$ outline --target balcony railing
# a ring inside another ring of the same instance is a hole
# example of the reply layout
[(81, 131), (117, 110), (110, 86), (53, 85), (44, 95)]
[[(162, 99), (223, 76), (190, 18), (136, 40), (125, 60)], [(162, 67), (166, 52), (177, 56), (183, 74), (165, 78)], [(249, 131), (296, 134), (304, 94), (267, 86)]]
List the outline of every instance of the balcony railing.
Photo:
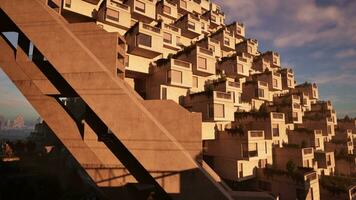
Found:
[(283, 119), (284, 117), (285, 116), (281, 113), (273, 113), (272, 116), (273, 119)]
[(250, 137), (263, 137), (264, 136), (264, 132), (262, 131), (250, 131)]
[(268, 83), (263, 81), (259, 81), (259, 83), (262, 87), (263, 86), (267, 87), (268, 85)]
[(305, 176), (306, 181), (310, 182), (317, 179), (317, 175), (316, 172), (314, 172)]
[(314, 133), (318, 135), (322, 135), (322, 130), (314, 130)]
[(293, 107), (296, 109), (300, 109), (301, 108), (300, 104), (295, 104), (297, 103), (293, 104)]
[(191, 14), (189, 14), (190, 18), (195, 19), (193, 20), (199, 21), (199, 17), (195, 15)]
[(303, 154), (306, 155), (312, 154), (313, 152), (313, 148), (304, 148), (303, 150)]
[(188, 62), (183, 61), (179, 60), (174, 60), (174, 65), (181, 66), (181, 67), (190, 68), (191, 66), (192, 65)]
[(217, 98), (226, 99), (230, 100), (231, 98), (231, 93), (227, 93), (218, 91), (216, 91), (216, 96)]
[(179, 28), (176, 27), (171, 25), (165, 24), (164, 23), (164, 27), (175, 32), (179, 32)]
[(199, 52), (205, 54), (212, 56), (213, 56), (213, 51), (211, 50), (200, 47), (199, 48)]
[(238, 58), (241, 62), (245, 62), (246, 64), (247, 60), (246, 58), (238, 57)]
[(149, 25), (145, 24), (144, 24), (141, 26), (145, 29), (158, 33), (160, 33), (160, 29), (156, 27), (153, 27)]
[(215, 39), (211, 38), (210, 39), (210, 40), (212, 43), (219, 44), (219, 41)]
[(243, 153), (243, 157), (246, 158), (257, 157), (258, 156), (258, 152), (256, 151), (245, 151), (244, 149)]
[(123, 9), (127, 11), (129, 11), (129, 6), (121, 3), (121, 2), (114, 0), (112, 0), (109, 2), (119, 8)]
[(234, 82), (228, 81), (228, 85), (232, 87), (239, 88), (240, 88), (240, 83), (238, 82)]

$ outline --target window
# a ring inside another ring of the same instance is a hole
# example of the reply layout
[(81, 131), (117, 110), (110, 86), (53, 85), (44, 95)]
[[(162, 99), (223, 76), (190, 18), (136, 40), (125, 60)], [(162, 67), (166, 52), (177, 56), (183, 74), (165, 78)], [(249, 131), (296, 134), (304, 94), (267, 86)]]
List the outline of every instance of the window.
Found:
[(190, 21), (188, 21), (188, 29), (196, 30), (195, 29), (195, 23)]
[(202, 22), (201, 25), (201, 29), (204, 30), (205, 28), (205, 23)]
[(208, 45), (208, 49), (214, 51), (215, 53), (215, 46), (213, 45)]
[(211, 16), (211, 21), (216, 22), (216, 16), (212, 15)]
[(332, 127), (333, 126), (329, 125), (327, 127), (327, 132), (328, 134), (332, 134)]
[(163, 41), (166, 43), (172, 44), (172, 35), (169, 33), (164, 32), (163, 35)]
[(241, 64), (237, 64), (237, 72), (240, 73), (244, 73), (244, 66)]
[(242, 31), (240, 27), (237, 27), (236, 29), (237, 33), (242, 34)]
[(315, 89), (314, 91), (313, 89), (313, 97), (316, 98), (317, 96)]
[(193, 76), (193, 86), (194, 88), (198, 88), (198, 77)]
[(119, 21), (119, 12), (111, 9), (107, 9), (106, 16), (106, 18), (114, 21)]
[(136, 11), (145, 12), (145, 3), (142, 2), (137, 0), (136, 2), (135, 0), (135, 9)]
[(298, 121), (298, 113), (297, 112), (294, 112), (292, 113), (293, 121)]
[(257, 143), (250, 143), (249, 146), (249, 157), (257, 157), (258, 156)]
[(181, 0), (180, 3), (180, 5), (181, 7), (186, 9), (187, 7), (187, 2), (185, 0)]
[(265, 97), (264, 93), (264, 89), (258, 89), (258, 97), (263, 98)]
[(247, 158), (248, 158), (248, 144), (246, 143), (242, 143), (244, 144), (241, 144), (242, 153), (242, 157)]
[(152, 41), (150, 40), (152, 40), (151, 36), (144, 34), (141, 33), (136, 36), (137, 38), (137, 45), (143, 45), (149, 47), (151, 47), (152, 43)]
[(292, 85), (292, 80), (290, 79), (289, 78), (287, 83), (290, 88)]
[(235, 92), (227, 92), (232, 94), (231, 95), (233, 98), (233, 103), (236, 103), (236, 99)]
[(278, 80), (277, 79), (273, 79), (273, 87), (278, 87)]
[(230, 44), (230, 39), (226, 37), (224, 39), (224, 44), (227, 46), (231, 45)]
[(163, 87), (161, 89), (161, 98), (162, 100), (166, 100), (167, 98), (167, 88)]
[(315, 140), (315, 147), (320, 147), (320, 140), (321, 139), (317, 138)]
[(225, 116), (224, 109), (224, 105), (222, 104), (214, 104), (214, 111), (215, 111), (214, 113), (216, 118), (224, 118)]
[(65, 6), (69, 8), (71, 8), (71, 0), (65, 0)]
[(242, 102), (242, 94), (240, 93), (238, 93), (238, 103), (241, 104)]
[(165, 5), (163, 7), (163, 12), (167, 14), (171, 14), (171, 8), (169, 6)]
[(182, 73), (181, 71), (173, 70), (169, 70), (167, 74), (168, 82), (178, 83), (182, 83)]
[(278, 137), (279, 135), (279, 124), (272, 124), (272, 133), (274, 137)]
[(202, 57), (198, 57), (198, 58), (197, 62), (198, 60), (197, 67), (200, 69), (207, 69), (207, 59)]
[(181, 39), (178, 35), (176, 38), (176, 43), (177, 45), (181, 44), (180, 38)]

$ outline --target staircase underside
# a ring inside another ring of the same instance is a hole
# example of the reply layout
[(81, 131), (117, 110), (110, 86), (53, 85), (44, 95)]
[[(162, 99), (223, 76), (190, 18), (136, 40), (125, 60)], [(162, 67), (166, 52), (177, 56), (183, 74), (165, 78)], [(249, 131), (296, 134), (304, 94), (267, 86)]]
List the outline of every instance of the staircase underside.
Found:
[[(90, 40), (82, 38), (75, 33), (76, 27), (67, 23), (56, 13), (39, 0), (1, 0), (0, 5), (0, 32), (10, 31), (18, 33), (18, 43), (16, 48), (11, 45), (2, 34), (0, 41), (0, 65), (5, 72), (69, 151), (94, 183), (99, 187), (106, 188), (119, 188), (131, 183), (137, 183), (150, 186), (155, 195), (155, 199), (229, 199), (227, 194), (201, 167), (198, 163), (202, 149), (201, 140), (201, 116), (187, 112), (174, 103), (165, 101), (142, 101), (124, 81), (113, 74), (109, 62), (99, 51), (95, 51)], [(79, 118), (75, 115), (76, 111), (65, 104), (67, 100), (73, 102), (79, 102), (84, 108), (83, 115)], [(102, 33), (104, 37), (109, 38), (113, 36)], [(34, 47), (30, 54), (30, 46)], [(94, 30), (91, 34), (98, 33)]]

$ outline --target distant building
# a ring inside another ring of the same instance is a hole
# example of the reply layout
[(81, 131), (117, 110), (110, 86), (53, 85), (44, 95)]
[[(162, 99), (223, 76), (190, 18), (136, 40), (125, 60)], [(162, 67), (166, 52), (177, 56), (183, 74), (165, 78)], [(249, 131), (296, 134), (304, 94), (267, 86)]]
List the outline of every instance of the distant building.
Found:
[(12, 124), (11, 128), (16, 129), (20, 129), (25, 128), (24, 117), (22, 115), (18, 115), (14, 120)]

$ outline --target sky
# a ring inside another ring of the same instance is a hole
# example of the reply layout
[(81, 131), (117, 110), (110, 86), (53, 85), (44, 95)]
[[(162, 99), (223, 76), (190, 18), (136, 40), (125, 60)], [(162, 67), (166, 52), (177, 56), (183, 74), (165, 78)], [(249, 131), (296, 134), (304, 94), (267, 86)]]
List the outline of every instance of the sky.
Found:
[[(258, 39), (261, 52), (271, 50), (281, 53), (282, 66), (293, 68), (296, 76), (296, 80), (300, 83), (307, 81), (318, 83), (321, 98), (332, 101), (339, 117), (346, 115), (356, 117), (356, 0), (350, 0), (237, 0), (214, 0), (221, 6), (227, 17), (227, 22), (237, 21), (245, 23), (247, 37)], [(20, 113), (24, 115), (27, 121), (33, 121), (39, 116), (7, 77), (0, 68), (0, 114), (11, 119)]]
[(318, 84), (320, 95), (322, 99), (328, 99), (332, 101), (339, 117), (347, 115), (356, 117), (356, 0), (350, 0), (243, 0), (215, 0), (214, 2), (220, 5), (225, 13), (227, 22), (237, 21), (245, 23), (247, 37), (259, 40), (259, 47), (262, 52), (272, 50), (280, 53), (282, 65), (293, 68), (295, 72), (297, 82), (301, 83), (306, 81), (311, 82), (315, 82)]

